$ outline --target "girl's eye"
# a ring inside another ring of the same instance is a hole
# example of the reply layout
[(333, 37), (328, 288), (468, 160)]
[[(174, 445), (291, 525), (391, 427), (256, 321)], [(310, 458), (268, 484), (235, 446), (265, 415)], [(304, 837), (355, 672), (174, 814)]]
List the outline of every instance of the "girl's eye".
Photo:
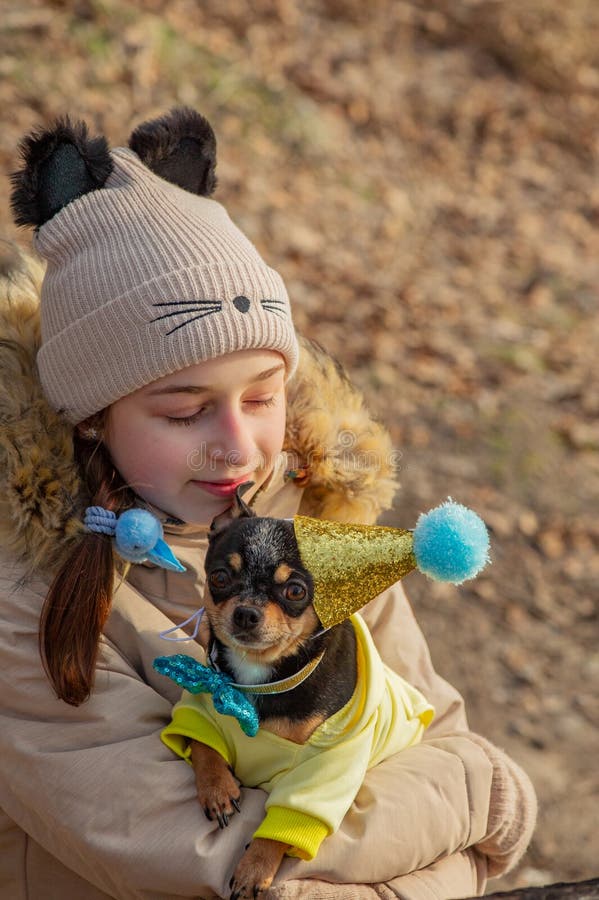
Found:
[(276, 401), (275, 397), (274, 396), (267, 398), (263, 399), (251, 400), (243, 401), (251, 406), (258, 407), (271, 407), (275, 405)]
[(230, 582), (230, 577), (228, 572), (224, 569), (220, 569), (211, 573), (209, 579), (209, 583), (211, 587), (217, 590), (221, 590), (227, 587)]
[(206, 411), (207, 407), (203, 407), (192, 415), (184, 417), (172, 417), (168, 416), (166, 417), (169, 422), (178, 425), (191, 425), (199, 419)]
[(286, 586), (285, 593), (285, 599), (292, 601), (300, 601), (305, 599), (307, 592), (304, 586), (297, 582), (291, 582)]
[[(176, 417), (166, 416), (168, 422), (178, 425), (189, 426), (193, 424), (204, 415), (208, 411), (208, 407), (204, 406), (192, 415), (183, 417)], [(242, 402), (254, 409), (273, 407), (276, 403), (276, 398), (273, 396), (265, 399), (247, 400)]]

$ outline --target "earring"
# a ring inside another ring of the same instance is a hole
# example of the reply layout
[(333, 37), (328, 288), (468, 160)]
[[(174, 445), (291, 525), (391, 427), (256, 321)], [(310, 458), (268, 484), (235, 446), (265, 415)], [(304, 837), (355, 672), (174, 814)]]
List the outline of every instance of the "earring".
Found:
[(99, 431), (96, 428), (90, 427), (81, 432), (82, 436), (86, 439), (92, 441), (99, 440), (101, 436)]

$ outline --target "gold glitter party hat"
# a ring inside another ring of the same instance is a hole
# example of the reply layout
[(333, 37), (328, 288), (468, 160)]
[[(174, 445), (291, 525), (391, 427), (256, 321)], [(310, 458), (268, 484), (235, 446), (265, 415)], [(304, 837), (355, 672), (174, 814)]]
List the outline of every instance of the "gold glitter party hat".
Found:
[(387, 588), (416, 568), (417, 564), (413, 549), (413, 532), (389, 527), (332, 522), (296, 515), (293, 520), (295, 533), (302, 561), (314, 578), (314, 608), (323, 626), (328, 628), (343, 621)]

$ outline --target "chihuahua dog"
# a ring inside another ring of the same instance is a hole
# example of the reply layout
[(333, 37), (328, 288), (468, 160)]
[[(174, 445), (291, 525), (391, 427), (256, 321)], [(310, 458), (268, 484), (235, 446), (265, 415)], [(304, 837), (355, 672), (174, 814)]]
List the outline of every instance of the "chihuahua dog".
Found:
[[(356, 635), (349, 620), (324, 630), (313, 608), (313, 579), (300, 557), (291, 521), (257, 517), (241, 498), (249, 483), (238, 488), (233, 508), (213, 521), (205, 564), (206, 576), (205, 613), (209, 628), (209, 652), (213, 664), (239, 684), (275, 683), (291, 678), (313, 661), (320, 660), (304, 681), (281, 693), (257, 693), (251, 697), (258, 715), (260, 728), (298, 744), (304, 744), (321, 724), (349, 701), (356, 687), (357, 669)], [(195, 773), (198, 797), (207, 817), (225, 828), (233, 814), (240, 809), (241, 795), (238, 779), (219, 752), (196, 740), (191, 742), (191, 759)], [(254, 837), (237, 866), (230, 883), (231, 899), (256, 897), (271, 884), (289, 844), (267, 838)]]

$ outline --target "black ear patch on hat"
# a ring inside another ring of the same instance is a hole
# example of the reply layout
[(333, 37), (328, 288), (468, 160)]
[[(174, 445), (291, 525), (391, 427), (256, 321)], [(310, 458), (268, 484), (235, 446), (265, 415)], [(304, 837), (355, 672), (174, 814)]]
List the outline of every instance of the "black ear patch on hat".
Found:
[(144, 164), (160, 177), (192, 193), (208, 197), (215, 191), (217, 181), (215, 176), (216, 158), (216, 139), (212, 128), (205, 118), (188, 106), (173, 109), (163, 116), (143, 123), (134, 130), (129, 140), (129, 146), (140, 158)]
[(70, 202), (103, 185), (113, 169), (113, 164), (106, 139), (102, 137), (89, 138), (87, 124), (79, 120), (72, 122), (68, 116), (58, 119), (50, 128), (42, 128), (24, 138), (18, 148), (24, 164), (22, 168), (11, 175), (12, 185), (11, 204), (14, 220), (17, 225), (33, 225), (39, 228)]

